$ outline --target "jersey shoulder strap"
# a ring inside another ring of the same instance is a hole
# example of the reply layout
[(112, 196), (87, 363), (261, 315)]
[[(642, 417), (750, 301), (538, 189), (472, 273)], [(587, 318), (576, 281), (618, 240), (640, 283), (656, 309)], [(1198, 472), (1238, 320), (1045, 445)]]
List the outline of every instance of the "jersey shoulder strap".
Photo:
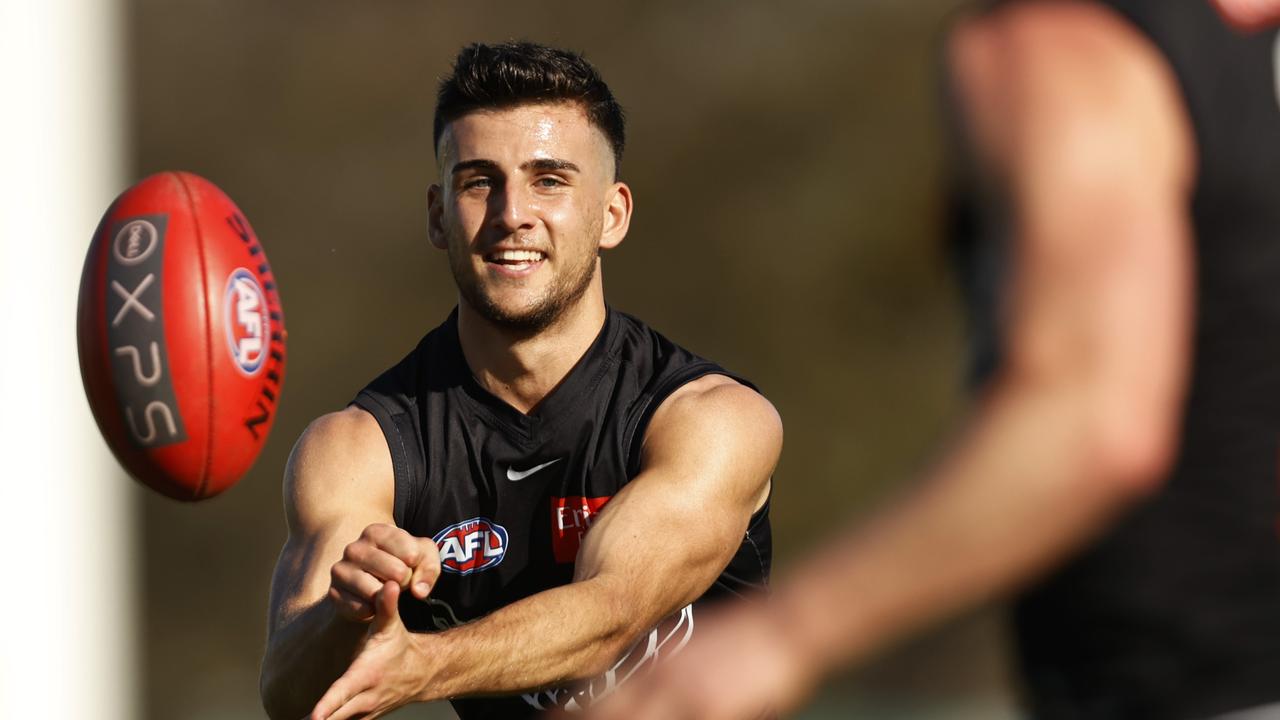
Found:
[(635, 477), (640, 471), (641, 448), (648, 425), (656, 411), (669, 396), (686, 384), (706, 375), (718, 374), (726, 376), (754, 390), (759, 390), (754, 384), (719, 365), (681, 347), (633, 316), (617, 312), (622, 332), (627, 335), (619, 345), (617, 361), (623, 372), (634, 372), (640, 386), (638, 396), (626, 416), (622, 441), (627, 453), (625, 460), (628, 478)]
[(426, 335), (413, 350), (400, 361), (377, 377), (358, 393), (351, 403), (373, 415), (385, 436), (392, 460), (395, 480), (394, 520), (399, 527), (406, 527), (414, 525), (416, 509), (422, 505), (418, 496), (426, 486), (427, 476), (426, 453), (421, 410), (428, 400), (427, 395), (447, 387), (451, 375), (447, 361), (454, 356), (444, 345), (456, 337), (453, 314), (449, 319)]

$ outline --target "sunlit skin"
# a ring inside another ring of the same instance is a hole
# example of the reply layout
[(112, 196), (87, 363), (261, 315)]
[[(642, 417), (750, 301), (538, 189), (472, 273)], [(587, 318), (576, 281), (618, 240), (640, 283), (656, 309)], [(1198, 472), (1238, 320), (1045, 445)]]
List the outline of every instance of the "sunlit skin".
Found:
[(624, 239), (633, 209), (630, 188), (614, 179), (616, 171), (612, 150), (606, 136), (589, 121), (580, 105), (573, 103), (539, 103), (470, 113), (447, 125), (437, 152), (440, 183), (429, 190), (431, 244), (448, 252), (451, 269), (459, 288), (459, 333), (469, 367), (483, 386), (518, 409), (528, 411), (553, 387), (591, 343), (602, 326), (606, 313), (598, 252), (615, 247)]

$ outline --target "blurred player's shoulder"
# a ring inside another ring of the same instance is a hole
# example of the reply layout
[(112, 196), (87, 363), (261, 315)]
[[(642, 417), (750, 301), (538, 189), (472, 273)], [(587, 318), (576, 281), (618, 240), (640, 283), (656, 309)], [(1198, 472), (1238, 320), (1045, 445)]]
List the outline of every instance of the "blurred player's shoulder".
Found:
[(1191, 164), (1191, 134), (1176, 77), (1166, 59), (1149, 37), (1113, 8), (1097, 1), (1002, 2), (989, 9), (964, 15), (953, 27), (946, 49), (951, 81), (964, 119), (980, 152), (999, 171), (1017, 170), (1028, 165), (1051, 166), (1089, 184), (1117, 169), (1143, 167), (1153, 175), (1187, 179)]
[(356, 407), (348, 407), (342, 410), (325, 414), (312, 421), (300, 436), (291, 453), (286, 470), (284, 487), (286, 506), (303, 517), (326, 514), (329, 507), (335, 512), (340, 511), (340, 498), (360, 497), (362, 502), (384, 503), (390, 509), (394, 489), (391, 457), (383, 434), (376, 420), (368, 413)]
[[(1145, 36), (1118, 11), (1101, 0), (1007, 0), (969, 9), (958, 17), (951, 29), (952, 50), (965, 51), (998, 44), (1002, 49), (1043, 50), (1052, 51), (1070, 49), (1085, 53), (1076, 58), (1081, 61), (1106, 62), (1110, 53), (1131, 44), (1130, 49), (1147, 42)], [(1026, 69), (1007, 68), (1012, 72)]]

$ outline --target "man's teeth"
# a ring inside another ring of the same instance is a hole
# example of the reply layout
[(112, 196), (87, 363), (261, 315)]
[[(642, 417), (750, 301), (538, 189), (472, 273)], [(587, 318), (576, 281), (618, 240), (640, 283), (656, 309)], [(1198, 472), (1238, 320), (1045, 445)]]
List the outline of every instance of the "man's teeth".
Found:
[(539, 251), (523, 250), (505, 250), (494, 253), (490, 256), (492, 261), (506, 263), (534, 263), (545, 259), (545, 254)]

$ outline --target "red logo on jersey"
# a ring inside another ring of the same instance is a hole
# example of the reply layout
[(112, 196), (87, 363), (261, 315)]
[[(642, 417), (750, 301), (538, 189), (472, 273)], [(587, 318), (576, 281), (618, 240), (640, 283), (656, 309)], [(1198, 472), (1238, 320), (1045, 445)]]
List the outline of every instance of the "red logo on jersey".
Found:
[(553, 552), (557, 563), (572, 563), (576, 560), (582, 537), (589, 528), (594, 517), (612, 497), (601, 497), (597, 498), (577, 496), (569, 497), (552, 497), (551, 502), (551, 520)]

